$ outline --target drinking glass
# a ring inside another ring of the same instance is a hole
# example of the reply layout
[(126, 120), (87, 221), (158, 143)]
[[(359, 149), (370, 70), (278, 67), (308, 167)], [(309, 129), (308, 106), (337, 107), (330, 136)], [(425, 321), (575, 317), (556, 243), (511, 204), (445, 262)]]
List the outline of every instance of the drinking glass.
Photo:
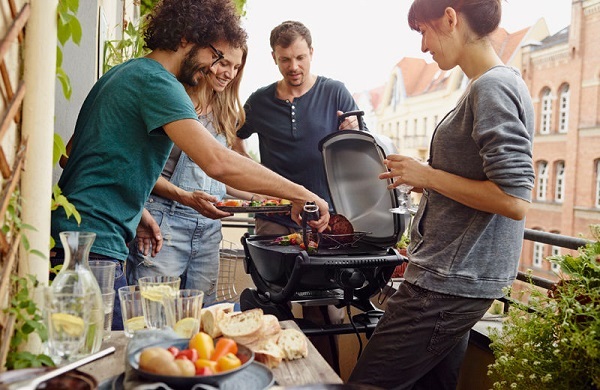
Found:
[(413, 187), (409, 185), (405, 184), (400, 184), (397, 188), (399, 192), (398, 199), (399, 203), (398, 207), (389, 210), (394, 213), (405, 214), (412, 214), (416, 213), (418, 209), (418, 205), (414, 205), (411, 199), (410, 192)]
[(102, 294), (104, 314), (104, 329), (103, 340), (108, 340), (111, 335), (113, 316), (114, 309), (115, 293), (114, 288), (109, 290), (102, 290)]
[(149, 329), (162, 329), (168, 326), (164, 300), (168, 298), (173, 298), (179, 289), (180, 281), (180, 277), (164, 276), (149, 276), (138, 279), (142, 300), (142, 305), (144, 317), (146, 325)]
[(121, 307), (124, 333), (129, 338), (133, 337), (135, 332), (146, 327), (143, 310), (141, 293), (138, 285), (134, 285), (130, 286), (124, 286), (118, 289)]
[(190, 338), (195, 334), (199, 332), (201, 311), (204, 295), (203, 291), (195, 289), (184, 289), (176, 292), (172, 298), (165, 298), (164, 302), (165, 304), (168, 325), (182, 338)]
[(89, 266), (96, 279), (101, 290), (104, 292), (114, 288), (115, 281), (115, 277), (116, 263), (108, 260), (89, 260)]
[(48, 331), (48, 343), (49, 355), (52, 357), (56, 364), (60, 364), (71, 361), (83, 352), (86, 335), (86, 327), (90, 320), (91, 306), (93, 302), (93, 294), (89, 293), (56, 293), (49, 287), (44, 290), (44, 315), (45, 321)]

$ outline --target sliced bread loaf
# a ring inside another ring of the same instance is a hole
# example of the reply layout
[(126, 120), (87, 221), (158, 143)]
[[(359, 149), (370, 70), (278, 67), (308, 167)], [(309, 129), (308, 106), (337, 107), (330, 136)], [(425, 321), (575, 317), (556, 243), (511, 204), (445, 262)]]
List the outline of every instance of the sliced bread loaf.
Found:
[(263, 313), (262, 309), (257, 308), (255, 309), (248, 310), (241, 312), (237, 312), (226, 314), (219, 322), (219, 326), (222, 333), (225, 337), (232, 338), (237, 342), (244, 345), (255, 343), (260, 337), (263, 324)]
[(255, 352), (255, 360), (266, 365), (267, 367), (272, 368), (276, 368), (281, 362), (284, 356), (283, 350), (279, 347), (274, 339), (268, 339), (261, 342), (257, 345), (250, 348)]
[(295, 329), (283, 329), (279, 334), (276, 343), (284, 351), (284, 358), (288, 360), (293, 360), (303, 358), (308, 355), (308, 345), (306, 336), (301, 332)]
[(221, 303), (219, 304), (212, 305), (201, 310), (201, 326), (204, 332), (210, 335), (213, 339), (222, 336), (219, 324), (222, 318), (228, 313), (233, 312), (234, 308), (234, 303)]

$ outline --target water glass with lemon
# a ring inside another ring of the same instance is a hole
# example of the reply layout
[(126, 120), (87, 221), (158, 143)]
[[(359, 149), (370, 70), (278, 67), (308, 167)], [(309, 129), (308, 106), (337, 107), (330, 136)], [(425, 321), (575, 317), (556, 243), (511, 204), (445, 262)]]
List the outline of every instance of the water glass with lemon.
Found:
[(124, 331), (125, 336), (131, 338), (136, 331), (146, 328), (146, 325), (143, 313), (142, 299), (139, 285), (133, 285), (129, 286), (124, 286), (119, 288), (118, 291), (120, 301)]
[(84, 344), (86, 336), (86, 326), (89, 322), (93, 297), (92, 293), (58, 293), (49, 288), (44, 289), (44, 316), (48, 332), (48, 353), (52, 357), (56, 364), (60, 364), (71, 361), (83, 352)]
[(200, 318), (204, 295), (203, 291), (195, 289), (183, 289), (176, 292), (174, 296), (170, 299), (165, 300), (165, 305), (168, 325), (182, 338), (190, 338), (195, 334), (199, 332), (200, 324)]
[(162, 329), (168, 326), (166, 310), (165, 309), (165, 301), (174, 298), (180, 286), (180, 278), (169, 276), (149, 276), (138, 279), (142, 301), (142, 306), (146, 327), (150, 329)]

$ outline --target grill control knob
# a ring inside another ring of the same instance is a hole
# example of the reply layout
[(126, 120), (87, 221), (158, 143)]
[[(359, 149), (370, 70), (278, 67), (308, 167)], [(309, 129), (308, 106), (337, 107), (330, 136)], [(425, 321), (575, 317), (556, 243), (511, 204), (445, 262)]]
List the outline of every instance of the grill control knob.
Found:
[(344, 288), (350, 288), (355, 289), (363, 287), (366, 280), (366, 278), (362, 271), (353, 268), (347, 269), (345, 268), (338, 271), (337, 270), (336, 279), (339, 285)]

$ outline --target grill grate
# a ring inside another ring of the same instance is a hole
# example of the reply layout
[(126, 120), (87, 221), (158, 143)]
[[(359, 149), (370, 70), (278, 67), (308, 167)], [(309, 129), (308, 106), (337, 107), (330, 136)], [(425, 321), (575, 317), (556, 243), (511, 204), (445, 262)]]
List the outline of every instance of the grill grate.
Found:
[(234, 243), (226, 240), (222, 240), (219, 252), (220, 256), (220, 262), (216, 293), (216, 302), (239, 302), (239, 295), (235, 288), (236, 274), (236, 270), (238, 262), (243, 260), (243, 256), (240, 254), (241, 252)]

